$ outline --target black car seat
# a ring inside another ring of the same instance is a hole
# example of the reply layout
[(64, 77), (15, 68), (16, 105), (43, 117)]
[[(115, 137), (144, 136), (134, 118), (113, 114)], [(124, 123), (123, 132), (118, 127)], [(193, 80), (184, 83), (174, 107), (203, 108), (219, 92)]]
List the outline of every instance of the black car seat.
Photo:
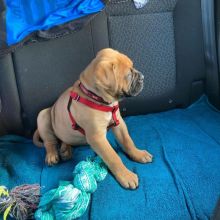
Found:
[(134, 115), (162, 111), (178, 107), (187, 107), (207, 91), (207, 78), (205, 62), (205, 54), (201, 4), (201, 0), (155, 0), (148, 3), (147, 7), (137, 10), (131, 0), (111, 0), (104, 11), (97, 16), (84, 28), (80, 31), (60, 39), (42, 42), (33, 43), (16, 50), (15, 52), (0, 58), (0, 134), (21, 134), (30, 136), (35, 128), (37, 113), (42, 109), (53, 104), (57, 97), (78, 78), (79, 74), (94, 57), (98, 50), (107, 47), (111, 47), (127, 54), (133, 59), (135, 65), (145, 76), (145, 87), (140, 96), (122, 101), (121, 108), (123, 115)]

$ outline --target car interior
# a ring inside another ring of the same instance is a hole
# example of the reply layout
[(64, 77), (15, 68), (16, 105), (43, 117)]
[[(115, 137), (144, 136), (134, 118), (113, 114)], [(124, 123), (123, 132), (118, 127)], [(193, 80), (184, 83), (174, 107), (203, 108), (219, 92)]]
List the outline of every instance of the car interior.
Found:
[(75, 31), (56, 39), (42, 39), (38, 37), (0, 56), (0, 185), (6, 186), (9, 190), (19, 185), (26, 184), (40, 184), (42, 196), (49, 190), (57, 187), (60, 181), (71, 181), (73, 169), (78, 163), (95, 154), (88, 145), (73, 147), (73, 158), (68, 161), (63, 161), (51, 167), (45, 164), (45, 149), (35, 146), (32, 141), (32, 137), (37, 125), (37, 115), (43, 109), (53, 105), (62, 92), (72, 85), (78, 78), (80, 74), (102, 48), (113, 48), (129, 56), (133, 60), (135, 67), (144, 74), (144, 90), (137, 96), (124, 99), (120, 102), (120, 111), (128, 127), (129, 133), (137, 146), (141, 149), (148, 150), (154, 157), (152, 163), (144, 164), (139, 164), (129, 159), (122, 151), (110, 130), (107, 135), (109, 141), (129, 169), (138, 174), (139, 180), (139, 187), (135, 190), (127, 190), (121, 187), (109, 171), (105, 180), (97, 184), (97, 190), (91, 194), (90, 202), (85, 212), (79, 219), (105, 220), (110, 219), (144, 220), (199, 219), (220, 219), (220, 208), (217, 204), (220, 198), (220, 75), (219, 70), (220, 34), (220, 0), (149, 0), (144, 7), (136, 9), (133, 0), (111, 0), (105, 2), (105, 8), (97, 13), (84, 25)]

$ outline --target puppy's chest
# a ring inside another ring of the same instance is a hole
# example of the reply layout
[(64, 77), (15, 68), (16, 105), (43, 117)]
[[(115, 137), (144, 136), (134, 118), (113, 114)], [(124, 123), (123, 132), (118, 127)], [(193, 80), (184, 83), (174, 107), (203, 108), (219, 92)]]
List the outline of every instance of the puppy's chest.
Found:
[(93, 118), (92, 117), (91, 115), (90, 120), (86, 122), (90, 123), (89, 122), (89, 121), (93, 124), (97, 124), (96, 125), (104, 128), (108, 128), (112, 126), (114, 123), (115, 125), (115, 120), (119, 119), (118, 118), (117, 113), (115, 118), (114, 116), (113, 118), (113, 116), (112, 112), (104, 112), (106, 113), (100, 112), (100, 113), (95, 115), (97, 116)]
[(108, 121), (108, 125), (112, 123), (113, 123), (112, 113), (109, 113), (109, 112), (105, 114), (105, 119), (107, 123)]
[(106, 113), (102, 113), (93, 118), (91, 118), (92, 116), (90, 118), (90, 120), (86, 122), (91, 123), (89, 122), (94, 123), (97, 124), (95, 125), (102, 126), (103, 128), (106, 127), (107, 127), (114, 122), (113, 119), (112, 114), (108, 112), (104, 112)]

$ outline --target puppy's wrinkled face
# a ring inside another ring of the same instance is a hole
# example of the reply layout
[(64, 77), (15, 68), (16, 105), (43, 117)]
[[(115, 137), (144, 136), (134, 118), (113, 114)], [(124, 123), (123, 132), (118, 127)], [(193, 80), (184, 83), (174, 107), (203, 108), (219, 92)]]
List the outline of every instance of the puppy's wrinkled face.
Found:
[(126, 87), (127, 88), (127, 92), (125, 88), (123, 91), (123, 95), (126, 97), (135, 96), (139, 94), (142, 91), (144, 83), (144, 75), (140, 72), (133, 68), (131, 68), (129, 73), (126, 75), (125, 76), (127, 83), (128, 83)]
[(144, 78), (143, 74), (136, 70), (133, 66), (133, 62), (125, 55), (115, 50), (108, 48), (100, 51), (90, 65), (89, 69), (93, 69), (90, 72), (90, 80), (93, 73), (92, 79), (93, 77), (93, 83), (95, 87), (94, 89), (103, 95), (108, 101), (119, 100), (125, 97), (136, 96), (142, 91), (144, 82)]

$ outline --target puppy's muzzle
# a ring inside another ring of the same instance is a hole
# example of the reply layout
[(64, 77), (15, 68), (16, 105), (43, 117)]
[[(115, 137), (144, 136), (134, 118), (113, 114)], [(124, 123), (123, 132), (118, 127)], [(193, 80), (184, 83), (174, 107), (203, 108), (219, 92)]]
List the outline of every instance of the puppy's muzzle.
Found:
[(134, 75), (131, 85), (129, 92), (128, 91), (129, 96), (136, 96), (142, 91), (144, 84), (144, 76), (141, 72), (137, 71), (136, 72), (135, 70)]

